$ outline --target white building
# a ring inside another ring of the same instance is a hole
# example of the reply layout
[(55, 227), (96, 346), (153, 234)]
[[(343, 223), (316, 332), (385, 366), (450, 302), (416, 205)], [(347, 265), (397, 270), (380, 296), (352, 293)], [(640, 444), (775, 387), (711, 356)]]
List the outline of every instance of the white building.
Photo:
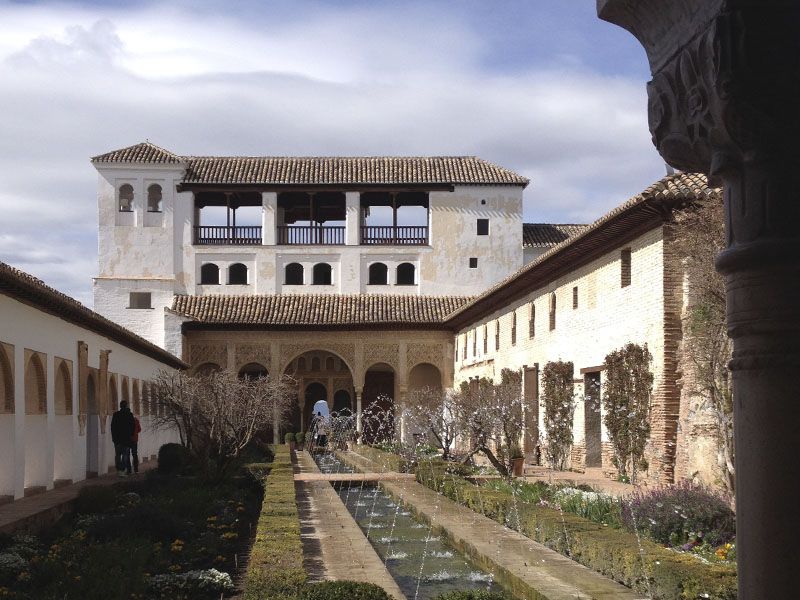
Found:
[(186, 368), (185, 364), (176, 357), (94, 312), (29, 275), (0, 262), (0, 458), (0, 503), (105, 473), (114, 466), (114, 452), (109, 428), (110, 418), (121, 400), (127, 400), (142, 424), (139, 446), (139, 457), (152, 457), (163, 442), (176, 441), (170, 432), (152, 430), (148, 383), (158, 371)]
[(367, 294), (469, 296), (496, 283), (522, 265), (522, 193), (529, 180), (510, 171), (474, 157), (182, 157), (146, 142), (94, 157), (91, 161), (99, 173), (99, 270), (94, 289), (95, 310), (164, 347), (164, 309), (172, 305), (173, 295)]

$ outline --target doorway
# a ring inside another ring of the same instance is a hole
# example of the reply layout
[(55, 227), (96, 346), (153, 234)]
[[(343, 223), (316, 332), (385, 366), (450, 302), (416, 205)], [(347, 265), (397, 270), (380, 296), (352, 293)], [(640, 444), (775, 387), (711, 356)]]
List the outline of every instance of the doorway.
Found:
[(585, 467), (589, 468), (602, 466), (601, 421), (601, 387), (600, 372), (584, 373), (584, 402), (585, 450), (586, 454)]

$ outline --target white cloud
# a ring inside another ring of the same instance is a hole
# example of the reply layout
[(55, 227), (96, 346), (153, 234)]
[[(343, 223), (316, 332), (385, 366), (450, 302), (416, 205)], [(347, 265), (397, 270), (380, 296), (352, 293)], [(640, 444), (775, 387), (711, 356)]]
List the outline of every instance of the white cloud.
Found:
[(0, 259), (12, 262), (85, 301), (90, 296), (90, 278), (96, 271), (96, 175), (88, 161), (89, 156), (146, 139), (183, 154), (475, 154), (519, 171), (534, 179), (525, 196), (527, 220), (588, 221), (642, 189), (663, 172), (646, 130), (644, 88), (641, 83), (601, 75), (574, 67), (558, 71), (492, 72), (481, 66), (486, 41), (455, 14), (436, 14), (434, 9), (373, 8), (365, 11), (323, 9), (309, 3), (309, 13), (253, 20), (176, 8), (146, 7), (134, 10), (8, 5), (0, 8), (0, 114), (0, 171), (4, 174), (0, 196)]

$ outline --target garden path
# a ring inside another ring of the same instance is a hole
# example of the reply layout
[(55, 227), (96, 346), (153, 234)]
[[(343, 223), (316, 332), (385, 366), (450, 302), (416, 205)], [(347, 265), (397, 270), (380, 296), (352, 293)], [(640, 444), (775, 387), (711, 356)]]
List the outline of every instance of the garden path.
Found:
[(309, 573), (313, 576), (331, 580), (350, 580), (377, 584), (396, 600), (405, 600), (404, 595), (330, 483), (324, 477), (307, 477), (312, 474), (321, 474), (316, 464), (306, 451), (297, 451), (296, 456), (300, 478), (296, 478), (301, 497), (299, 505), (304, 507), (300, 517), (304, 548), (320, 548), (322, 569), (317, 564), (312, 571), (320, 570), (325, 573)]
[[(641, 597), (633, 591), (589, 569), (517, 532), (454, 502), (416, 482), (406, 481), (399, 482), (385, 481), (380, 484), (394, 496), (414, 510), (417, 515), (441, 528), (455, 546), (517, 588), (528, 587), (549, 600), (593, 599), (598, 600), (636, 600)], [(371, 470), (372, 462), (351, 451), (339, 454), (360, 470)]]
[[(25, 530), (34, 533), (51, 525), (63, 515), (71, 511), (73, 503), (82, 488), (109, 485), (128, 480), (120, 477), (114, 472), (96, 478), (88, 479), (53, 489), (31, 496), (22, 498), (0, 506), (0, 532), (5, 534), (20, 530)], [(142, 477), (143, 473), (158, 466), (156, 460), (147, 460), (140, 464), (138, 477)]]

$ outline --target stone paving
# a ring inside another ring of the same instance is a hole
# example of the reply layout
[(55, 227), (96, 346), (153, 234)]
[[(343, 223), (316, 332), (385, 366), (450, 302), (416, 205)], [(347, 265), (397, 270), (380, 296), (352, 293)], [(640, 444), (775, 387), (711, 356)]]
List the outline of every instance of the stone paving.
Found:
[(605, 477), (601, 468), (587, 468), (585, 472), (563, 471), (556, 471), (543, 466), (537, 466), (525, 465), (524, 477), (525, 481), (542, 481), (548, 483), (557, 483), (580, 484), (588, 485), (595, 489), (616, 497), (625, 496), (637, 490), (640, 486), (619, 482)]
[[(303, 501), (309, 507), (301, 515), (301, 527), (307, 539), (310, 535), (314, 540), (304, 539), (304, 547), (318, 546), (321, 553), (322, 572), (317, 574), (321, 578), (332, 580), (352, 580), (377, 584), (396, 600), (406, 600), (404, 595), (328, 480), (321, 474), (308, 452), (301, 451), (296, 453), (299, 472), (296, 477)], [(307, 477), (317, 473), (320, 477)]]
[[(504, 577), (530, 587), (546, 600), (566, 600), (585, 599), (608, 600), (614, 599), (635, 600), (641, 597), (635, 592), (500, 524), (452, 501), (415, 482), (407, 481), (398, 482), (384, 481), (381, 485), (425, 520), (441, 527), (456, 547), (469, 554), (481, 564), (487, 565), (498, 573), (505, 572)], [(364, 470), (370, 469), (370, 461), (352, 452), (341, 455), (349, 462)]]
[[(111, 485), (128, 479), (118, 477), (115, 471), (103, 476), (52, 489), (36, 495), (22, 498), (0, 506), (0, 533), (9, 533), (19, 529), (23, 529), (35, 532), (53, 524), (58, 518), (72, 510), (72, 504), (82, 488)], [(144, 472), (157, 466), (157, 460), (148, 460), (140, 463), (138, 478), (142, 477)]]

